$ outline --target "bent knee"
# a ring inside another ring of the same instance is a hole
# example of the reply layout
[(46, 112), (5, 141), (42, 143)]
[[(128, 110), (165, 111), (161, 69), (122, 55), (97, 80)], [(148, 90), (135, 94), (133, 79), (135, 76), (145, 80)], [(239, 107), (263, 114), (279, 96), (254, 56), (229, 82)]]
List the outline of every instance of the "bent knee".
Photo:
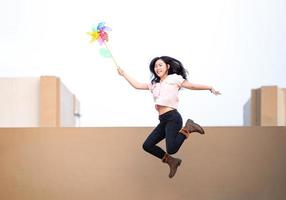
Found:
[(148, 152), (150, 151), (150, 146), (147, 144), (145, 143), (144, 142), (142, 146), (143, 150), (144, 150)]
[(170, 155), (174, 154), (178, 152), (178, 149), (174, 148), (167, 148), (167, 150), (166, 150), (169, 155)]

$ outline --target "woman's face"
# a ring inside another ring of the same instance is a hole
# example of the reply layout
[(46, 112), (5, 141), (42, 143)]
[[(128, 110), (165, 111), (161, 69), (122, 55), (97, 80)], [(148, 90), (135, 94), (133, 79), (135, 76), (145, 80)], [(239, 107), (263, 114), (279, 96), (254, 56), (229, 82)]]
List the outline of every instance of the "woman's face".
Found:
[(161, 80), (165, 78), (168, 74), (169, 65), (168, 65), (162, 60), (160, 59), (155, 62), (154, 70), (157, 76), (160, 77)]

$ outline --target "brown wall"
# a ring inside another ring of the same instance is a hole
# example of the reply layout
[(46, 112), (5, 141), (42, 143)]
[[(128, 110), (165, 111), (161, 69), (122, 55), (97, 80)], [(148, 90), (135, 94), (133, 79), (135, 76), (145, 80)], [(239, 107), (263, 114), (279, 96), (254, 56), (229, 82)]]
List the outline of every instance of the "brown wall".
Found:
[(174, 199), (183, 200), (187, 199), (206, 200), (233, 200), (252, 199), (267, 200), (271, 199), (280, 200), (286, 200), (286, 127), (207, 127), (205, 135), (193, 135), (185, 142), (177, 156), (183, 159), (176, 176), (172, 179), (167, 178), (168, 166), (157, 159), (144, 152), (141, 148), (142, 143), (152, 128), (6, 128), (0, 129), (0, 200), (91, 200), (100, 199), (109, 200), (113, 199), (136, 200), (146, 199), (151, 200), (160, 199), (169, 200)]

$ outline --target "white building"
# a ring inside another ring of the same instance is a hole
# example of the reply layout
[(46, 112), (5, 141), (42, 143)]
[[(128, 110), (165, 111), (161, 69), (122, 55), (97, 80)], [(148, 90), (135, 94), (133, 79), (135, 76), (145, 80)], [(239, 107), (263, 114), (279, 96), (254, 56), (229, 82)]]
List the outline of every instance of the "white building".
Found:
[(40, 76), (42, 77), (22, 78), (0, 78), (0, 127), (72, 127), (79, 126), (80, 111), (79, 106), (79, 102), (74, 94), (71, 93), (66, 86), (62, 83), (58, 77), (52, 76)]

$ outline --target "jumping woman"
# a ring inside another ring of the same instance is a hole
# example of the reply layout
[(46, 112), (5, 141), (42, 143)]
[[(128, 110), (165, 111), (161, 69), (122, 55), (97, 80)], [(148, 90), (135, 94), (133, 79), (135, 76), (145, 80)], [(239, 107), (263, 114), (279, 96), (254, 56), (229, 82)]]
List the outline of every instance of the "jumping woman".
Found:
[[(152, 79), (150, 83), (141, 83), (130, 76), (122, 69), (118, 67), (118, 73), (126, 79), (135, 89), (148, 90), (152, 92), (155, 104), (155, 107), (159, 115), (159, 123), (153, 131), (152, 131), (143, 144), (143, 148), (145, 151), (162, 160), (163, 163), (167, 163), (170, 169), (169, 178), (173, 178), (182, 161), (181, 159), (172, 157), (171, 155), (177, 153), (184, 141), (185, 141), (192, 132), (197, 132), (201, 134), (205, 133), (201, 126), (190, 119), (188, 119), (183, 127), (182, 117), (177, 110), (178, 104), (178, 93), (181, 87), (192, 90), (209, 90), (213, 95), (218, 95), (221, 93), (210, 86), (192, 83), (187, 80), (187, 71), (179, 60), (168, 56), (155, 57), (151, 62), (149, 68), (152, 74)], [(156, 144), (163, 140), (164, 138), (166, 142), (166, 152)]]

